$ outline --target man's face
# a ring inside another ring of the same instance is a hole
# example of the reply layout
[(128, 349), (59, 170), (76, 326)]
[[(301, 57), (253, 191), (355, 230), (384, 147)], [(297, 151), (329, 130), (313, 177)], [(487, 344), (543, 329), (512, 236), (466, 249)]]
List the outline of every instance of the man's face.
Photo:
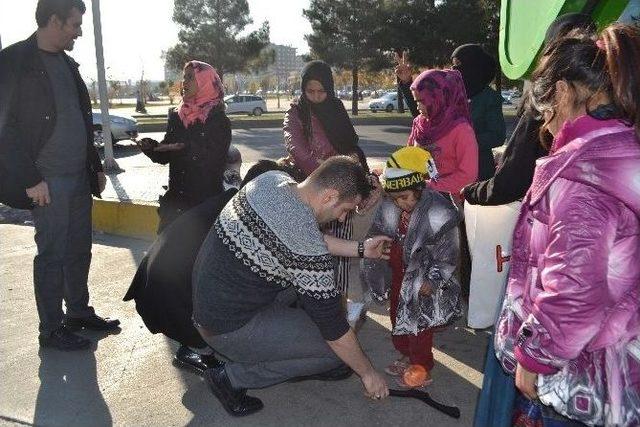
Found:
[(363, 199), (359, 196), (353, 198), (340, 200), (339, 194), (336, 192), (326, 198), (323, 202), (321, 207), (317, 213), (317, 221), (321, 224), (325, 224), (337, 219), (340, 222), (344, 222), (348, 213), (354, 210)]
[(82, 26), (82, 13), (75, 7), (71, 9), (70, 14), (66, 21), (62, 21), (56, 14), (52, 16), (49, 24), (53, 30), (53, 34), (55, 38), (54, 42), (56, 46), (60, 51), (64, 50), (71, 51), (74, 46), (75, 39), (82, 35), (81, 24)]

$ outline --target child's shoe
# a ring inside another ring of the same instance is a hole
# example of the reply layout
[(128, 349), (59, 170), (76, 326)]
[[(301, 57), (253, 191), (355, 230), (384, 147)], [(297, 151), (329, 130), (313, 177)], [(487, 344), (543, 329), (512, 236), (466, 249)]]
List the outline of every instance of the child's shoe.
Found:
[(398, 376), (402, 377), (407, 369), (411, 366), (402, 358), (397, 360), (396, 360), (386, 367), (384, 370), (386, 373), (392, 376)]

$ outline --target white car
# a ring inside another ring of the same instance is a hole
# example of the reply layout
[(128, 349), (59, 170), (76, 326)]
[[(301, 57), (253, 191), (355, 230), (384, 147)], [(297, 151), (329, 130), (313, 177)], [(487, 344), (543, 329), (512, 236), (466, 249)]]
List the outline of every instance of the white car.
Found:
[[(137, 121), (130, 116), (110, 114), (110, 128), (112, 136), (112, 141), (114, 144), (119, 141), (128, 139), (133, 140), (138, 137), (138, 132)], [(100, 148), (104, 146), (104, 142), (102, 132), (102, 115), (100, 110), (93, 110), (92, 114), (94, 137), (94, 144), (96, 148)]]
[(376, 99), (372, 99), (369, 103), (369, 109), (373, 112), (382, 111), (391, 112), (398, 109), (398, 104), (397, 93), (393, 92), (389, 92)]
[(250, 115), (259, 116), (263, 114), (261, 113), (267, 112), (266, 101), (261, 97), (253, 95), (229, 95), (224, 98), (225, 106), (225, 111), (227, 114), (240, 113), (245, 113)]

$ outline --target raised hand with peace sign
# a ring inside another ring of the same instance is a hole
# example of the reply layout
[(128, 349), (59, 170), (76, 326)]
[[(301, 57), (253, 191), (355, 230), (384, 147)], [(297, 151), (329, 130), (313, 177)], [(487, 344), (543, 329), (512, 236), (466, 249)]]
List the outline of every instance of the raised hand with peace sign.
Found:
[(412, 80), (411, 68), (407, 60), (407, 52), (403, 51), (401, 57), (396, 51), (395, 55), (395, 59), (397, 63), (395, 70), (396, 75), (400, 80), (401, 82), (406, 84), (411, 82)]

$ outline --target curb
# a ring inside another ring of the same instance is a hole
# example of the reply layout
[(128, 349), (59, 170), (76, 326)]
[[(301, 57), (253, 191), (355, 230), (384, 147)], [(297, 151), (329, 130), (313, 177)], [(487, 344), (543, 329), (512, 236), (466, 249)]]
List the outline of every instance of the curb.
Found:
[[(93, 230), (98, 232), (153, 241), (157, 235), (156, 231), (159, 223), (159, 219), (157, 211), (158, 207), (158, 201), (129, 200), (105, 199), (93, 198), (92, 215)], [(384, 161), (378, 158), (369, 158), (371, 167), (376, 168), (384, 167)]]
[(122, 236), (140, 238), (146, 240), (154, 240), (156, 236), (156, 232), (159, 220), (157, 213), (157, 203), (153, 203), (140, 201), (133, 202), (125, 201), (96, 199), (94, 197), (92, 210), (93, 230), (106, 233)]

